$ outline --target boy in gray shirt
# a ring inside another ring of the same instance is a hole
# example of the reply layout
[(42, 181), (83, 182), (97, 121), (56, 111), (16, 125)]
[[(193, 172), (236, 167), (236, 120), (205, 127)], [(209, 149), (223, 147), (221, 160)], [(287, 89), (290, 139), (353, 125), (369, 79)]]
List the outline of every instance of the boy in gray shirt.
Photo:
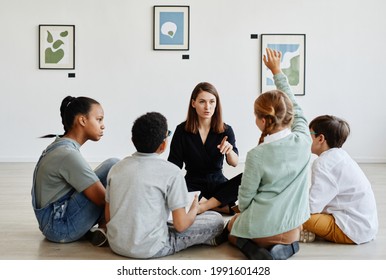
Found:
[[(187, 189), (185, 181), (180, 169), (175, 165), (161, 158), (160, 155), (166, 150), (169, 133), (166, 118), (159, 113), (152, 112), (141, 116), (134, 123), (132, 129), (132, 140), (137, 150), (133, 155), (125, 158), (115, 165), (111, 170), (108, 177), (108, 185), (106, 191), (106, 207), (107, 233), (110, 246), (115, 253), (132, 258), (155, 258), (173, 254), (186, 248), (198, 244), (216, 245), (214, 239), (222, 232), (224, 224), (222, 216), (215, 212), (209, 211), (197, 216), (198, 206), (198, 196), (194, 198), (193, 202), (187, 200)], [(172, 211), (173, 225), (167, 223), (170, 211)], [(190, 210), (186, 213), (185, 207), (191, 203)]]

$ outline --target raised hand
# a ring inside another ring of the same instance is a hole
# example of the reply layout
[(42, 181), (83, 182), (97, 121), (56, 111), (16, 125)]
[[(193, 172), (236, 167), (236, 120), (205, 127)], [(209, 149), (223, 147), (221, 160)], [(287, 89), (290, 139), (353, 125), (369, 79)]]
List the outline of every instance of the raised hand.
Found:
[(266, 48), (266, 55), (263, 56), (263, 60), (265, 64), (270, 70), (274, 75), (279, 73), (281, 72), (281, 68), (280, 66), (282, 54), (280, 51), (269, 49), (271, 48)]

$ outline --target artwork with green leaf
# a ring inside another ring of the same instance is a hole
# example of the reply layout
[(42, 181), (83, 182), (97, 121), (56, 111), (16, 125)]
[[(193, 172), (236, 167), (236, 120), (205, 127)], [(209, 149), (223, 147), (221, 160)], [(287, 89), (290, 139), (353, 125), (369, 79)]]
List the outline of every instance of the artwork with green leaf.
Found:
[(39, 25), (39, 69), (75, 69), (75, 25)]

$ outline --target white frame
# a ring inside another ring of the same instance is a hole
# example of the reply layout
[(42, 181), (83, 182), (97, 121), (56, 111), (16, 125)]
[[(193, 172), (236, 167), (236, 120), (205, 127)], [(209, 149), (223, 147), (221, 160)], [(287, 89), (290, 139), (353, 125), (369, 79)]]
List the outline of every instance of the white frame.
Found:
[[(189, 50), (189, 40), (190, 10), (190, 6), (154, 6), (154, 10), (153, 21), (154, 24), (153, 29), (153, 50)], [(177, 38), (183, 41), (173, 44), (173, 38), (162, 37), (167, 35), (161, 31), (162, 26), (160, 26), (161, 20), (161, 13), (183, 13), (183, 29), (181, 30), (178, 29), (179, 25), (176, 25), (177, 29), (176, 33), (182, 31), (182, 34), (179, 33)], [(161, 42), (164, 40), (171, 42), (165, 43)]]
[[(39, 69), (75, 69), (75, 25), (39, 25)], [(64, 53), (62, 57), (59, 61), (55, 61), (47, 62), (46, 57), (46, 51), (53, 53), (59, 52)]]

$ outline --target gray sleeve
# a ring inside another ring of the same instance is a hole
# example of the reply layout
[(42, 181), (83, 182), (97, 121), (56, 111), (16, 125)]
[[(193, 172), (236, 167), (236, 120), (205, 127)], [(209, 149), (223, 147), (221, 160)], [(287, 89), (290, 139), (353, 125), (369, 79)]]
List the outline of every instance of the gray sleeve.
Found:
[(83, 157), (79, 152), (74, 150), (70, 153), (64, 158), (60, 169), (60, 173), (67, 182), (69, 184), (77, 190), (78, 192), (82, 192), (94, 183), (99, 181), (99, 179), (93, 170)]
[(187, 200), (188, 193), (187, 192), (187, 188), (186, 184), (185, 179), (178, 169), (178, 174), (170, 179), (168, 187), (166, 200), (168, 205), (168, 208), (172, 211), (179, 208), (183, 208), (187, 206), (189, 202)]

